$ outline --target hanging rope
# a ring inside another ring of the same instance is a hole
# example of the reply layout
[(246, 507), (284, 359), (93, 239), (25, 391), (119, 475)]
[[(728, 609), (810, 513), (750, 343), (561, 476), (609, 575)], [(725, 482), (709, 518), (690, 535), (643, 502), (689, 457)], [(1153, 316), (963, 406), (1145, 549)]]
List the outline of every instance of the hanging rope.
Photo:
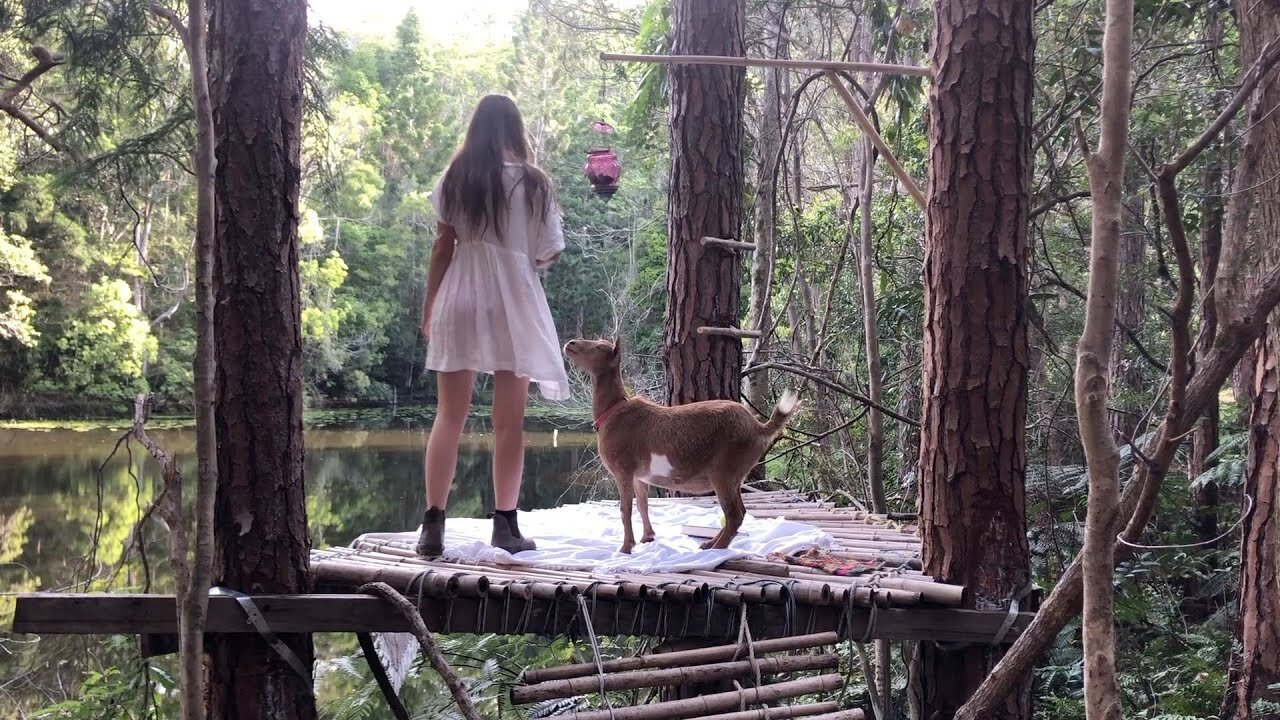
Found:
[(593, 621), (583, 595), (579, 594), (577, 598), (587, 632), (588, 638), (592, 648), (594, 661), (596, 666), (599, 682), (599, 693), (605, 705), (611, 720), (615, 717), (614, 710), (606, 689), (604, 671), (598, 641), (594, 630)]

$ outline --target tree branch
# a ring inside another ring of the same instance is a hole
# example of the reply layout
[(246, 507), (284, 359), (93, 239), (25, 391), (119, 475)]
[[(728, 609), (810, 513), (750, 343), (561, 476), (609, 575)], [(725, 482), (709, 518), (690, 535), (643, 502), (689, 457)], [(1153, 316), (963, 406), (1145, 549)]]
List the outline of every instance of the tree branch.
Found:
[(1183, 170), (1211, 144), (1245, 104), (1250, 96), (1271, 69), (1280, 59), (1280, 38), (1275, 38), (1263, 48), (1257, 60), (1246, 73), (1239, 88), (1231, 100), (1195, 141), (1167, 165), (1175, 175)]
[(454, 670), (450, 667), (424, 622), (418, 610), (401, 594), (385, 583), (375, 582), (364, 585), (359, 589), (360, 593), (382, 597), (412, 625), (413, 631), (430, 663), (444, 681), (464, 717), (468, 720), (482, 720), (464, 684)]
[(0, 94), (0, 112), (7, 114), (27, 127), (48, 145), (57, 151), (69, 155), (78, 163), (83, 159), (80, 153), (59, 139), (38, 121), (30, 116), (16, 101), (20, 94), (31, 87), (35, 80), (50, 70), (64, 63), (66, 57), (59, 53), (54, 53), (42, 46), (36, 45), (29, 50), (38, 63), (25, 73), (10, 87)]
[(902, 415), (841, 384), (822, 377), (804, 368), (787, 363), (769, 362), (755, 365), (746, 368), (741, 372), (744, 376), (757, 372), (770, 369), (776, 369), (805, 378), (870, 407), (874, 408), (886, 415), (914, 427), (921, 427), (920, 422)]

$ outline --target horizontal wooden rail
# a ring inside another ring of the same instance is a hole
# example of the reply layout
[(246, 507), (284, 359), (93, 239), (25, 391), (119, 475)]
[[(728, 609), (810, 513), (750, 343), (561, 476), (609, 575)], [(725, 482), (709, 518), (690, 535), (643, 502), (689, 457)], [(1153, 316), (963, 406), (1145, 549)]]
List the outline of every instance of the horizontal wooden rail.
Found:
[[(104, 635), (113, 634), (172, 635), (178, 630), (174, 595), (113, 593), (33, 593), (17, 595), (13, 633)], [(424, 598), (420, 610), (432, 632), (558, 635), (582, 629), (576, 603), (493, 596), (487, 600), (459, 597), (451, 599)], [(251, 596), (270, 628), (277, 633), (350, 632), (407, 632), (409, 624), (382, 599), (366, 595), (337, 594), (261, 595)], [(741, 608), (674, 599), (637, 602), (620, 599), (594, 602), (592, 621), (598, 634), (643, 636), (734, 637)], [(921, 607), (876, 609), (853, 607), (846, 632), (855, 639), (919, 640), (930, 639), (942, 642), (990, 642), (1008, 618), (1006, 612)], [(749, 609), (752, 636), (758, 639), (785, 637), (810, 627), (815, 632), (828, 632), (844, 626), (846, 609), (841, 606), (796, 604), (791, 624), (786, 622), (786, 606), (751, 602)], [(234, 597), (210, 596), (207, 633), (255, 633)], [(1010, 643), (1034, 617), (1033, 613), (1018, 613), (1005, 639)], [(525, 603), (532, 603), (526, 618)]]
[(927, 67), (868, 62), (857, 62), (811, 59), (780, 59), (701, 55), (651, 55), (602, 52), (599, 59), (605, 61), (657, 64), (702, 64), (747, 67), (777, 67), (810, 70), (869, 72), (928, 77), (932, 77), (932, 70)]

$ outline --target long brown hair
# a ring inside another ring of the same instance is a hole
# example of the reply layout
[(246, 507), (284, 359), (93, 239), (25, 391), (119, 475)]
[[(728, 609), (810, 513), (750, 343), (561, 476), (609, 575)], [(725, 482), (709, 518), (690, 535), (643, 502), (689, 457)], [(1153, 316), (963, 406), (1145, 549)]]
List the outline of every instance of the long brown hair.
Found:
[(545, 218), (552, 191), (550, 178), (532, 163), (532, 152), (527, 139), (521, 114), (513, 100), (505, 95), (489, 94), (481, 100), (474, 111), (463, 142), (452, 158), (442, 182), (443, 207), (448, 218), (465, 220), (471, 227), (482, 230), (491, 226), (500, 238), (508, 204), (503, 180), (504, 162), (508, 156), (521, 163), (521, 182), (525, 183), (525, 197), (531, 214), (541, 219)]

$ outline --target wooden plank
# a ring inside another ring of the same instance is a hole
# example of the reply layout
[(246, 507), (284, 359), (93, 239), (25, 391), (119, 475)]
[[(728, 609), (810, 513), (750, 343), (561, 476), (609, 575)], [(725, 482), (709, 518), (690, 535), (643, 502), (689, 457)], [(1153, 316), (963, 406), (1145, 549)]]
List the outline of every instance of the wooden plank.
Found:
[[(13, 628), (14, 633), (67, 634), (176, 634), (176, 604), (173, 595), (88, 593), (82, 594), (36, 593), (18, 595)], [(554, 635), (585, 634), (576, 602), (511, 598), (441, 600), (425, 598), (420, 608), (429, 630), (442, 633), (486, 633)], [(636, 600), (591, 600), (592, 624), (598, 635), (736, 639), (741, 608), (703, 602)], [(350, 632), (406, 632), (409, 625), (380, 598), (353, 594), (312, 594), (308, 595), (260, 595), (253, 598), (270, 627), (277, 633)], [(993, 637), (1006, 619), (1006, 612), (929, 608), (854, 608), (846, 632), (852, 639), (923, 640), (983, 643)], [(746, 611), (753, 638), (762, 639), (840, 630), (845, 613), (844, 607), (797, 605), (789, 624), (785, 605), (749, 603)], [(207, 628), (210, 633), (256, 632), (246, 621), (243, 611), (232, 597), (211, 596)], [(1018, 613), (1005, 641), (1011, 643), (1035, 616), (1031, 613)]]
[(881, 63), (802, 59), (782, 59), (697, 55), (652, 55), (602, 52), (600, 56), (601, 61), (632, 62), (654, 64), (703, 64), (754, 67), (777, 67), (807, 70), (840, 70), (852, 72), (874, 72), (928, 77), (932, 76), (932, 70), (926, 67)]
[[(67, 634), (177, 634), (176, 603), (173, 595), (155, 594), (71, 593), (34, 593), (18, 595), (13, 628), (14, 633)], [(369, 596), (350, 594), (314, 594), (310, 595), (258, 595), (252, 598), (270, 627), (278, 633), (410, 631), (408, 623), (399, 618), (383, 600)], [(211, 633), (255, 633), (234, 597), (213, 595), (209, 599), (207, 631)]]

